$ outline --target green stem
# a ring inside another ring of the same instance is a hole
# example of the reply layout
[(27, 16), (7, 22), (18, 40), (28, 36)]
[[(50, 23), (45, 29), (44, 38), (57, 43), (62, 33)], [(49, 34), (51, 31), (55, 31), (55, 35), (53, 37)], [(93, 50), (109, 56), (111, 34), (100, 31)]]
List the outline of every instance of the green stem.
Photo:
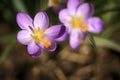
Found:
[(94, 38), (96, 45), (97, 46), (110, 48), (119, 52), (120, 52), (120, 45), (111, 40), (109, 40), (107, 39), (94, 36), (93, 38)]
[(16, 40), (13, 38), (11, 41), (11, 42), (3, 52), (1, 56), (0, 57), (0, 63), (1, 63), (5, 60), (12, 49), (15, 45), (16, 44)]

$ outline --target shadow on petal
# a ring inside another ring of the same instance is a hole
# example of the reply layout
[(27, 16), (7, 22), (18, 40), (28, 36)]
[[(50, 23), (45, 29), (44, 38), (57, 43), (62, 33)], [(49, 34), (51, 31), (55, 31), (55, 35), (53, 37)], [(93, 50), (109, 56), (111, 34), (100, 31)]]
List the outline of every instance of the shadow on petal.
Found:
[(61, 25), (54, 25), (56, 26), (52, 26), (48, 29), (47, 29), (45, 34), (47, 34), (45, 35), (54, 39), (55, 38), (61, 37), (65, 32), (66, 29), (65, 26)]
[(65, 33), (60, 37), (56, 39), (57, 42), (61, 42), (65, 41), (68, 37), (68, 35), (69, 35), (67, 31), (65, 31)]
[(52, 45), (51, 46), (47, 48), (47, 50), (52, 52), (56, 50), (57, 47), (56, 42), (52, 42)]
[(29, 43), (27, 49), (30, 56), (34, 57), (38, 57), (42, 52), (42, 48), (38, 46), (35, 42), (31, 42), (30, 45)]

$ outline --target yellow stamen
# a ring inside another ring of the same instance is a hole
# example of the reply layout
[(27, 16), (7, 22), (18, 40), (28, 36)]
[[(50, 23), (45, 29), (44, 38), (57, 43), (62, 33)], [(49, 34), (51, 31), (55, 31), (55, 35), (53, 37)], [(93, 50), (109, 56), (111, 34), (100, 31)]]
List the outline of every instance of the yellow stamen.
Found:
[(71, 24), (73, 27), (74, 28), (80, 28), (81, 24), (82, 26), (83, 19), (78, 17), (73, 17), (71, 23)]
[(44, 30), (40, 32), (39, 31), (38, 29), (34, 29), (33, 34), (34, 35), (32, 35), (34, 39), (36, 42), (40, 42), (41, 41), (43, 36), (44, 36), (45, 30)]
[(89, 27), (90, 26), (84, 25), (83, 24), (81, 28), (83, 32), (86, 32)]
[(50, 45), (51, 47), (51, 42), (44, 40), (42, 41), (45, 47), (48, 48)]
[(75, 16), (73, 16), (70, 23), (71, 23), (71, 26), (76, 29), (80, 29), (84, 32), (86, 32), (89, 27), (89, 26), (83, 24), (84, 21), (83, 18)]
[(51, 46), (51, 42), (48, 41), (44, 39), (44, 35), (46, 31), (47, 30), (44, 30), (40, 32), (39, 29), (34, 29), (33, 32), (33, 34), (31, 35), (33, 39), (34, 39), (36, 43), (42, 43), (45, 47), (46, 48), (50, 47)]

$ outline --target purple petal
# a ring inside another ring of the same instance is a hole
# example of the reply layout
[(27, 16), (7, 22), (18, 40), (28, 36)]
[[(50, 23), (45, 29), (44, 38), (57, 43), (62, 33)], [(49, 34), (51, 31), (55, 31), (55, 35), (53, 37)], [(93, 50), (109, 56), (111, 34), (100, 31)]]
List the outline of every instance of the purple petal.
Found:
[(52, 42), (52, 45), (51, 46), (47, 48), (47, 50), (53, 52), (51, 51), (55, 51), (57, 47), (56, 42)]
[(33, 21), (32, 18), (27, 14), (23, 12), (19, 12), (16, 17), (17, 23), (21, 29), (25, 29), (29, 30), (29, 27), (33, 27), (33, 23), (32, 25)]
[(92, 17), (88, 19), (88, 23), (89, 27), (88, 31), (91, 32), (97, 33), (101, 32), (104, 26), (104, 24), (100, 18), (96, 17)]
[(88, 3), (83, 3), (85, 4), (80, 5), (77, 11), (77, 15), (84, 18), (85, 19), (93, 15), (94, 11), (93, 5)]
[(67, 7), (69, 11), (70, 14), (73, 15), (75, 14), (78, 7), (82, 2), (82, 0), (68, 0)]
[(44, 12), (39, 12), (39, 14), (38, 12), (34, 18), (34, 27), (38, 28), (39, 26), (40, 30), (44, 30), (44, 29), (48, 28), (49, 23), (49, 19), (46, 13)]
[(86, 35), (87, 34), (81, 31), (80, 32), (80, 37), (83, 41), (84, 39), (85, 41)]
[(68, 37), (68, 32), (66, 30), (65, 33), (60, 37), (56, 39), (57, 42), (61, 42), (65, 41)]
[(32, 42), (29, 44), (28, 45), (27, 49), (30, 56), (35, 57), (39, 56), (41, 54), (42, 50), (43, 49), (34, 43), (36, 42)]
[(72, 33), (70, 35), (70, 44), (71, 48), (75, 49), (79, 47), (80, 43), (79, 38), (79, 33), (72, 31)]
[(26, 30), (22, 30), (18, 32), (17, 36), (17, 40), (22, 44), (26, 45), (30, 43), (32, 39), (31, 40), (30, 32)]
[(70, 17), (69, 13), (67, 9), (62, 9), (59, 13), (59, 18), (62, 23), (68, 23), (68, 22), (70, 18)]
[(61, 25), (56, 25), (54, 26), (53, 26), (47, 29), (45, 34), (50, 37), (55, 38), (57, 38), (61, 36), (65, 33), (65, 28), (66, 30), (65, 26)]

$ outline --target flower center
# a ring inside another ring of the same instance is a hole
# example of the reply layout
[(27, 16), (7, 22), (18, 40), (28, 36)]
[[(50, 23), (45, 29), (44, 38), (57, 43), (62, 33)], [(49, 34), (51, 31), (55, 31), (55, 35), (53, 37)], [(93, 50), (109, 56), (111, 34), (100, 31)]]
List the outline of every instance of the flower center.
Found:
[(75, 16), (73, 18), (72, 16), (71, 22), (70, 22), (72, 27), (76, 29), (80, 29), (84, 32), (86, 32), (89, 27), (89, 26), (83, 24), (84, 22), (83, 18), (82, 18)]
[(34, 39), (36, 43), (42, 43), (45, 47), (46, 48), (50, 47), (51, 46), (51, 42), (48, 41), (44, 39), (44, 35), (46, 31), (47, 30), (44, 30), (40, 32), (39, 29), (34, 29), (33, 32), (33, 34), (31, 35), (33, 39)]

